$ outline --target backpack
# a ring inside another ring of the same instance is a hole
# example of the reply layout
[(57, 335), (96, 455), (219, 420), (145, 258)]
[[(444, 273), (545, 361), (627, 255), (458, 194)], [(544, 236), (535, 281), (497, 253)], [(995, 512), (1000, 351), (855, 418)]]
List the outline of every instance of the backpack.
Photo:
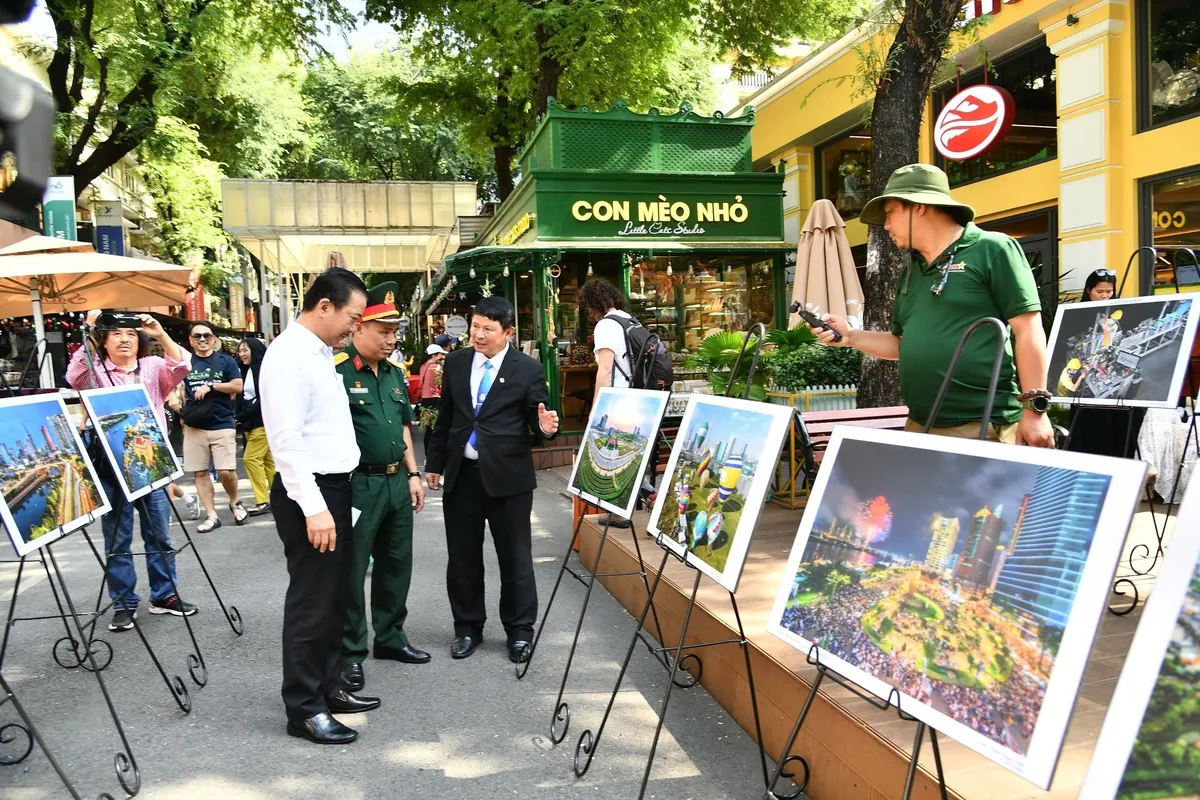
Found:
[(656, 335), (652, 334), (635, 319), (613, 314), (603, 318), (615, 321), (622, 326), (630, 368), (635, 374), (629, 375), (614, 359), (614, 366), (628, 381), (631, 388), (670, 391), (673, 384), (673, 363), (665, 347)]

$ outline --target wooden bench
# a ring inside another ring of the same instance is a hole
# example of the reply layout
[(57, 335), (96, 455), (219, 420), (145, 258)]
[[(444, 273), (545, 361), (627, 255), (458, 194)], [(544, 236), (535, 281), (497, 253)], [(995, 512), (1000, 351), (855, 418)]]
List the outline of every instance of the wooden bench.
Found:
[[(876, 408), (860, 408), (844, 410), (804, 413), (792, 427), (777, 468), (776, 487), (773, 500), (793, 511), (802, 506), (813, 483), (834, 430), (839, 424), (890, 430), (902, 430), (909, 416), (906, 405)], [(786, 465), (787, 475), (782, 473)]]

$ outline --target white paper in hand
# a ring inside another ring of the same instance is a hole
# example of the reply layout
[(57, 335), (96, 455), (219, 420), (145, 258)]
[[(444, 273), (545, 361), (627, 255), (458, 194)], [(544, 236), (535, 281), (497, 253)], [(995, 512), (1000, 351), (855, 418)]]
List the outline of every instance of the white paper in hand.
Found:
[(362, 513), (360, 509), (355, 508), (351, 507), (351, 518), (352, 528), (356, 525), (358, 520)]

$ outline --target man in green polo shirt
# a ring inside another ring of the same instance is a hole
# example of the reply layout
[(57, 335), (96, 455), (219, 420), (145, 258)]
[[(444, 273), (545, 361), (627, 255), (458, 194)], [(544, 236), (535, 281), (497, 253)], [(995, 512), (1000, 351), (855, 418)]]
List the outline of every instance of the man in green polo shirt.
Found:
[(352, 478), (353, 508), (361, 512), (353, 527), (350, 580), (339, 677), (346, 690), (359, 691), (365, 683), (362, 663), (368, 652), (364, 589), (368, 567), (373, 557), (371, 584), (371, 618), (374, 631), (374, 657), (418, 665), (430, 661), (430, 655), (411, 646), (404, 630), (412, 568), (413, 514), (424, 506), (424, 491), (414, 455), (410, 429), (414, 416), (408, 395), (404, 365), (389, 359), (395, 347), (400, 316), (394, 303), (398, 287), (395, 282), (384, 282), (371, 289), (361, 321), (356, 324), (352, 344), (333, 358), (347, 394), (362, 462)]
[[(946, 175), (934, 166), (914, 163), (894, 171), (883, 194), (868, 202), (860, 217), (865, 224), (883, 226), (899, 248), (911, 251), (911, 262), (900, 274), (889, 333), (850, 329), (843, 318), (827, 314), (823, 319), (844, 338), (837, 346), (852, 346), (873, 357), (899, 361), (901, 394), (910, 411), (906, 430), (923, 431), (953, 355), (966, 329), (987, 316), (1007, 321), (1009, 332), (988, 431), (989, 439), (1034, 446), (1054, 447), (1053, 428), (1045, 415), (1051, 394), (1046, 390), (1048, 363), (1040, 302), (1032, 272), (1019, 245), (1008, 235), (980, 230), (973, 222), (975, 210), (952, 199)], [(938, 416), (931, 424), (931, 433), (976, 438), (985, 408), (995, 353), (995, 336), (979, 331), (968, 341)], [(834, 345), (832, 332), (814, 330), (826, 344)]]

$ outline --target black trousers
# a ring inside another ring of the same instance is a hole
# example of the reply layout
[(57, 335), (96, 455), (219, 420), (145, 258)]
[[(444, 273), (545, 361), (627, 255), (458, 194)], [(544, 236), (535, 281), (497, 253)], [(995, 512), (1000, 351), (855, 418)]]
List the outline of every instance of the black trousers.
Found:
[(448, 554), (447, 589), (453, 615), (456, 636), (482, 636), (486, 615), (483, 549), (485, 520), (490, 529), (501, 572), (500, 616), (509, 643), (520, 640), (531, 641), (537, 614), (537, 593), (531, 549), (532, 492), (504, 497), (493, 497), (485, 494), (477, 463), (464, 458), (452, 492), (445, 497), (443, 503)]
[(282, 696), (289, 721), (300, 721), (328, 710), (326, 698), (337, 691), (341, 641), (347, 605), (352, 551), (352, 531), (351, 518), (352, 492), (349, 474), (337, 476), (316, 475), (317, 483), (335, 522), (336, 538), (335, 550), (322, 553), (309, 542), (305, 516), (297, 503), (289, 498), (278, 473), (271, 488), (271, 499), (277, 530), (283, 544), (290, 578), (285, 600), (282, 640), (283, 673)]

